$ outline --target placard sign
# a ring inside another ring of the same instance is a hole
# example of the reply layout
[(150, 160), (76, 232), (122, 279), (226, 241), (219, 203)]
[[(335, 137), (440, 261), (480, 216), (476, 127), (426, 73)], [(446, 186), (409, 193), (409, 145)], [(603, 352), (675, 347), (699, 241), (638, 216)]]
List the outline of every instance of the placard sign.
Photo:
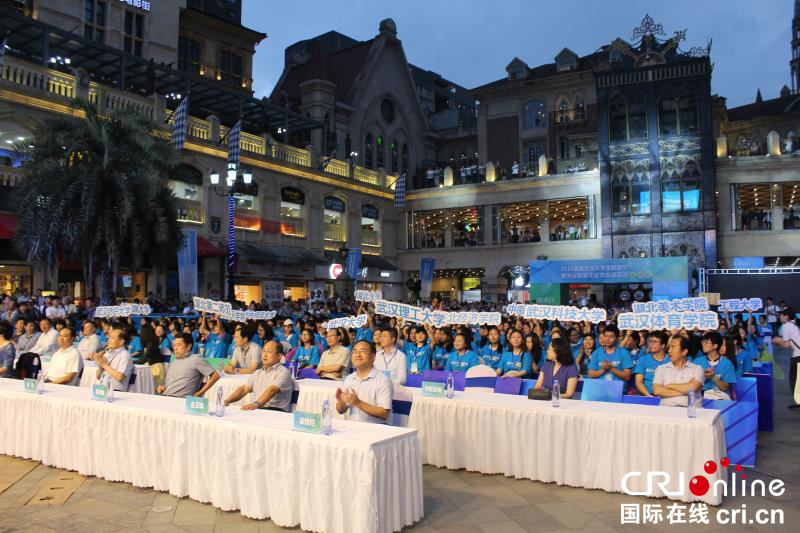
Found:
[(108, 397), (108, 389), (106, 385), (98, 384), (92, 384), (92, 399), (100, 401), (107, 401)]
[(762, 300), (759, 298), (743, 298), (741, 299), (723, 299), (719, 300), (719, 306), (718, 311), (723, 312), (739, 312), (744, 311), (755, 312), (760, 310), (763, 306)]
[(424, 381), (421, 383), (422, 393), (423, 396), (436, 397), (445, 397), (445, 384), (440, 382), (432, 382)]
[(146, 304), (130, 304), (127, 303), (116, 306), (97, 306), (95, 313), (95, 317), (115, 317), (137, 315), (147, 315), (151, 314), (152, 310), (150, 306)]
[(501, 314), (497, 312), (450, 312), (438, 311), (385, 300), (375, 300), (375, 313), (384, 316), (402, 318), (407, 321), (431, 325), (435, 327), (440, 327), (450, 324), (458, 324), (477, 325), (482, 324), (499, 325), (501, 320)]
[(321, 416), (319, 413), (315, 413), (300, 411), (295, 411), (293, 421), (293, 429), (299, 431), (311, 433), (321, 433)]
[(535, 319), (556, 320), (572, 322), (577, 322), (586, 321), (592, 323), (598, 323), (606, 320), (607, 316), (606, 310), (602, 308), (591, 308), (584, 307), (580, 308), (572, 306), (561, 306), (530, 304), (508, 304), (507, 309), (508, 315), (513, 315), (520, 316), (527, 319)]
[(24, 378), (24, 391), (30, 393), (37, 393), (37, 387), (38, 383), (36, 379), (32, 378)]
[(709, 304), (707, 298), (679, 298), (668, 300), (662, 300), (646, 302), (636, 302), (632, 303), (632, 313), (673, 313), (690, 312), (705, 311), (709, 310)]
[(355, 290), (354, 293), (355, 301), (373, 302), (382, 299), (382, 294), (380, 290), (373, 291), (365, 290)]
[(335, 329), (341, 327), (349, 329), (362, 327), (367, 324), (367, 314), (361, 314), (361, 315), (336, 318), (328, 321), (327, 329)]
[(189, 396), (185, 398), (185, 414), (194, 415), (208, 415), (209, 405), (209, 399), (205, 397), (199, 397)]
[(195, 296), (193, 299), (194, 306), (197, 311), (213, 313), (227, 320), (242, 322), (250, 320), (272, 320), (277, 314), (276, 310), (268, 311), (251, 311), (253, 310), (241, 311), (233, 310), (231, 304), (226, 302), (212, 300)]
[(719, 327), (718, 313), (711, 311), (693, 311), (691, 312), (673, 312), (665, 313), (655, 312), (633, 313), (621, 313), (618, 317), (618, 326), (620, 330), (660, 330), (664, 329), (671, 330), (684, 329), (688, 331), (695, 330), (715, 330)]

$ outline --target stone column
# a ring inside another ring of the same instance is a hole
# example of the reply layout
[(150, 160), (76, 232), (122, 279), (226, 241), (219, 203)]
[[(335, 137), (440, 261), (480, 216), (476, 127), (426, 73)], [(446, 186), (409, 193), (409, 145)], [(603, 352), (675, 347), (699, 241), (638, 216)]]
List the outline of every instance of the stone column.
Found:
[(716, 152), (717, 158), (724, 158), (728, 156), (728, 151), (727, 138), (724, 134), (720, 134), (716, 140)]
[(214, 115), (211, 115), (206, 118), (210, 125), (210, 142), (214, 144), (219, 143), (220, 137), (220, 122), (218, 117)]
[(490, 161), (485, 164), (485, 182), (496, 182), (496, 171), (495, 166), (493, 162)]
[(779, 134), (773, 130), (768, 133), (767, 138), (767, 153), (772, 156), (781, 154)]
[(454, 180), (452, 167), (448, 166), (444, 169), (444, 174), (443, 178), (445, 187), (449, 187), (453, 186)]
[(546, 176), (548, 173), (548, 161), (546, 155), (542, 154), (539, 158), (538, 165), (538, 176)]

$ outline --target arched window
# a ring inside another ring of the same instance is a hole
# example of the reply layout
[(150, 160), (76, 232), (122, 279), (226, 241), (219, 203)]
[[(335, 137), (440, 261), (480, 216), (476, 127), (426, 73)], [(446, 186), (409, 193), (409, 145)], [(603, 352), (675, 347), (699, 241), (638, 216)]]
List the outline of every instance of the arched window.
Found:
[(626, 105), (625, 101), (621, 95), (614, 95), (611, 100), (608, 108), (609, 136), (611, 141), (624, 141), (628, 140), (627, 131), (627, 126)]
[(540, 100), (531, 100), (523, 107), (522, 118), (522, 126), (523, 130), (530, 130), (532, 129), (546, 127), (547, 123), (546, 118), (546, 108), (544, 103)]
[(646, 176), (640, 174), (629, 178), (621, 175), (615, 177), (612, 183), (612, 195), (614, 215), (645, 215), (650, 213), (650, 181)]
[(323, 212), (324, 232), (324, 240), (331, 242), (326, 244), (326, 249), (338, 249), (339, 244), (346, 242), (347, 238), (346, 229), (346, 205), (344, 200), (336, 196), (324, 196), (324, 208)]
[(698, 123), (697, 97), (690, 91), (684, 91), (678, 102), (679, 124), (679, 130), (682, 135), (689, 134), (695, 134), (699, 132)]
[(559, 102), (557, 109), (556, 121), (559, 123), (563, 123), (569, 121), (569, 104), (566, 98), (562, 97)]
[(401, 168), (403, 173), (407, 173), (409, 166), (409, 151), (407, 143), (403, 143), (401, 151)]
[(575, 94), (574, 119), (577, 120), (581, 120), (585, 119), (585, 106), (583, 97), (581, 93)]
[(301, 237), (305, 236), (304, 218), (305, 204), (305, 195), (303, 191), (294, 187), (282, 187), (281, 192), (280, 221), (280, 228), (281, 234), (290, 236)]
[(373, 138), (371, 134), (372, 133), (368, 133), (365, 139), (364, 165), (364, 166), (368, 168), (373, 168), (373, 153), (374, 149), (373, 144)]
[(658, 107), (659, 117), (659, 136), (666, 136), (678, 134), (678, 122), (677, 107), (674, 99), (671, 93), (663, 93), (659, 99)]
[(367, 247), (367, 250), (379, 252), (381, 244), (380, 231), (379, 211), (373, 204), (363, 204), (362, 209), (361, 227), (362, 233), (361, 242), (362, 246)]
[(629, 140), (636, 140), (647, 139), (647, 120), (646, 105), (644, 97), (639, 93), (634, 93), (630, 98), (628, 104), (628, 120)]
[(390, 145), (390, 157), (391, 173), (395, 175), (398, 171), (398, 152), (397, 141), (393, 141)]
[(379, 135), (376, 139), (376, 162), (377, 168), (385, 168), (385, 153), (384, 146), (383, 137)]

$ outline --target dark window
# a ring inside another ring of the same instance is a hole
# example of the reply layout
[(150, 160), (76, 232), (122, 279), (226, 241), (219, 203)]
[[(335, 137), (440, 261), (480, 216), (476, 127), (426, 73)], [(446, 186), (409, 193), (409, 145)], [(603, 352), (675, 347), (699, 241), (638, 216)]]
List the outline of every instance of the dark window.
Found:
[(385, 98), (381, 103), (381, 112), (382, 116), (387, 123), (392, 123), (395, 118), (395, 107), (393, 103), (389, 98)]
[(85, 0), (84, 5), (84, 37), (95, 41), (102, 44), (104, 40), (106, 20), (106, 2), (95, 0)]
[(547, 123), (546, 116), (546, 108), (544, 103), (539, 100), (532, 100), (523, 107), (522, 126), (523, 131), (542, 127), (546, 127)]
[(631, 96), (628, 105), (628, 118), (629, 140), (638, 140), (647, 139), (647, 117), (645, 99), (641, 94), (637, 93)]
[(376, 139), (376, 162), (377, 168), (385, 168), (384, 166), (385, 162), (384, 145), (382, 136), (378, 136)]
[(368, 133), (365, 139), (364, 166), (368, 168), (373, 168), (373, 149), (374, 151), (373, 143), (373, 139), (372, 135)]
[(189, 38), (181, 36), (178, 43), (178, 70), (199, 74), (201, 69), (200, 58), (200, 43)]
[(409, 158), (409, 153), (408, 146), (405, 142), (402, 147), (401, 154), (401, 166), (403, 174), (408, 172)]
[(241, 57), (231, 52), (226, 51), (222, 51), (220, 65), (220, 80), (231, 85), (240, 86), (242, 85), (242, 61)]
[(678, 102), (679, 124), (680, 132), (682, 135), (698, 133), (698, 121), (697, 98), (692, 94), (683, 94)]
[(659, 135), (664, 136), (674, 135), (678, 134), (678, 119), (676, 101), (668, 94), (663, 96), (659, 101), (658, 109), (659, 111)]
[(124, 22), (124, 48), (125, 52), (141, 57), (142, 55), (144, 32), (144, 15), (126, 10)]
[(397, 142), (395, 141), (390, 144), (391, 170), (391, 174), (396, 174), (398, 170), (398, 155)]
[(627, 131), (627, 123), (626, 104), (622, 96), (616, 95), (611, 100), (609, 107), (609, 135), (611, 141), (624, 141), (628, 140)]

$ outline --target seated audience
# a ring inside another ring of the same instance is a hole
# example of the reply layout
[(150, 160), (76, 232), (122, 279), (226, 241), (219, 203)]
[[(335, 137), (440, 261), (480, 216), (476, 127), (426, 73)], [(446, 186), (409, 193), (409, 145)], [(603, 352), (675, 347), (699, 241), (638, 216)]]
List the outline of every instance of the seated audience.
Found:
[[(175, 357), (170, 363), (167, 371), (165, 384), (157, 387), (156, 392), (165, 396), (182, 397), (190, 396), (201, 397), (218, 381), (219, 375), (203, 357), (191, 353), (193, 338), (191, 334), (181, 333), (175, 336), (173, 340), (173, 349)], [(205, 384), (201, 388), (201, 383), (204, 378), (208, 378)]]
[(556, 380), (558, 381), (561, 397), (569, 399), (574, 395), (577, 385), (579, 373), (573, 357), (571, 348), (567, 340), (561, 338), (556, 339), (552, 339), (548, 347), (547, 356), (534, 388), (552, 390)]
[(111, 327), (105, 350), (92, 355), (98, 366), (97, 371), (97, 379), (101, 382), (108, 376), (112, 377), (112, 385), (114, 390), (123, 391), (127, 391), (131, 375), (134, 369), (134, 365), (131, 357), (126, 347), (127, 339), (127, 335), (123, 326), (116, 324)]
[(720, 355), (720, 348), (726, 342), (718, 332), (708, 332), (702, 336), (701, 347), (705, 355), (694, 358), (694, 363), (704, 368), (704, 377), (703, 396), (707, 399), (713, 399), (730, 400), (730, 388), (736, 381), (736, 358), (729, 348), (725, 356)]
[(588, 377), (595, 379), (600, 379), (622, 381), (626, 382), (631, 378), (633, 364), (630, 353), (624, 348), (620, 346), (617, 341), (619, 337), (619, 329), (613, 325), (607, 325), (603, 334), (605, 341), (604, 345), (597, 349), (592, 356), (588, 369)]
[(661, 406), (687, 406), (689, 389), (695, 391), (695, 407), (702, 407), (702, 396), (701, 392), (704, 380), (703, 368), (689, 361), (688, 357), (691, 347), (689, 340), (681, 336), (674, 336), (669, 342), (669, 351), (670, 363), (656, 367), (653, 386), (654, 395), (661, 397)]
[(380, 333), (380, 346), (375, 357), (374, 366), (392, 380), (395, 385), (404, 385), (407, 379), (406, 356), (397, 346), (397, 331), (389, 326), (378, 330)]
[(13, 341), (13, 333), (11, 328), (6, 322), (0, 322), (0, 377), (9, 378), (14, 378), (14, 369), (16, 350)]
[(657, 367), (670, 362), (670, 360), (666, 353), (667, 346), (669, 341), (666, 333), (662, 331), (653, 331), (648, 338), (648, 352), (639, 358), (635, 368), (635, 385), (638, 392), (645, 396), (653, 396), (653, 381)]
[(251, 341), (253, 331), (247, 324), (237, 325), (234, 333), (233, 340), (234, 346), (233, 355), (231, 363), (225, 366), (225, 372), (230, 373), (251, 374), (259, 368), (261, 361), (261, 347), (257, 344)]
[(374, 366), (375, 354), (373, 344), (365, 340), (360, 340), (353, 347), (352, 354), (353, 364), (355, 371), (346, 378), (336, 392), (336, 409), (339, 414), (348, 413), (348, 419), (356, 421), (389, 424), (392, 411), (392, 403), (394, 392), (392, 381)]
[(83, 361), (79, 352), (73, 345), (75, 338), (74, 331), (69, 327), (64, 327), (59, 331), (58, 340), (59, 349), (55, 351), (48, 365), (44, 370), (46, 381), (58, 384), (77, 386), (80, 380), (80, 373), (83, 366)]
[(263, 408), (280, 411), (289, 411), (293, 389), (293, 382), (289, 369), (280, 363), (283, 355), (283, 345), (274, 339), (265, 343), (261, 351), (262, 361), (262, 367), (251, 374), (246, 383), (237, 388), (225, 401), (226, 406), (241, 399), (249, 393), (253, 393), (255, 400), (241, 407), (242, 410), (250, 410)]
[(321, 379), (342, 380), (342, 373), (347, 371), (350, 363), (350, 351), (345, 347), (340, 344), (342, 340), (342, 330), (337, 328), (327, 330), (326, 338), (329, 348), (322, 353), (316, 372)]

